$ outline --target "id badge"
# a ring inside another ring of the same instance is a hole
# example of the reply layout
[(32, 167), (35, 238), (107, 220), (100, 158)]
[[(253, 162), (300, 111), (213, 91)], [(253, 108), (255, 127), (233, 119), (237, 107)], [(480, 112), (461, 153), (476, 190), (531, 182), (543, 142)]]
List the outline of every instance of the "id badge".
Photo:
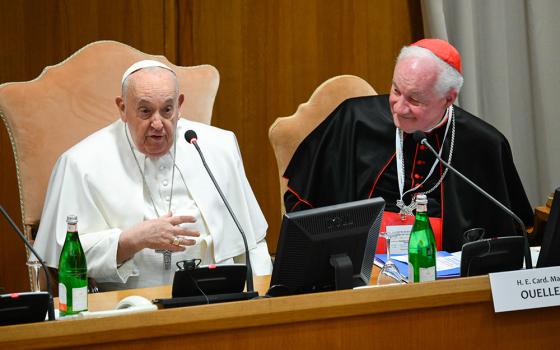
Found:
[[(403, 220), (400, 213), (396, 213), (385, 211), (383, 215), (380, 232), (384, 232), (388, 233), (391, 239), (391, 254), (397, 255), (402, 254), (408, 254), (408, 242), (411, 230), (415, 220), (415, 216), (411, 215), (406, 215)], [(430, 217), (429, 220), (434, 233), (434, 237), (436, 242), (437, 250), (442, 250), (442, 234), (443, 222), (441, 218), (434, 217)], [(376, 254), (386, 254), (386, 240), (382, 237), (379, 236), (376, 249)]]
[[(391, 254), (399, 255), (402, 254), (408, 254), (408, 243), (411, 230), (415, 220), (415, 216), (407, 215), (403, 219), (400, 213), (396, 213), (385, 211), (382, 219), (381, 232), (385, 232), (391, 237)], [(386, 254), (386, 240), (383, 238), (379, 238), (376, 250), (376, 254)]]
[(408, 254), (408, 244), (410, 235), (413, 225), (401, 225), (387, 226), (386, 231), (387, 235), (391, 238), (391, 254), (398, 255)]

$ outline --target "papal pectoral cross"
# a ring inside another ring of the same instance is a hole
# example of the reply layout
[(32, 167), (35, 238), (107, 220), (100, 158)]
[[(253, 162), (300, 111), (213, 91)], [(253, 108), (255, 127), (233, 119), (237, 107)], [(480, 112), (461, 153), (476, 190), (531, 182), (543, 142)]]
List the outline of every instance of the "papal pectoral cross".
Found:
[(163, 255), (163, 261), (164, 269), (166, 270), (170, 270), (171, 266), (171, 258), (172, 252), (168, 250), (164, 250), (158, 249), (154, 251)]
[(402, 220), (404, 221), (407, 215), (413, 215), (413, 212), (416, 208), (417, 203), (416, 203), (414, 198), (413, 197), (411, 204), (407, 206), (402, 199), (397, 200), (396, 204), (399, 209), (400, 209), (401, 219)]

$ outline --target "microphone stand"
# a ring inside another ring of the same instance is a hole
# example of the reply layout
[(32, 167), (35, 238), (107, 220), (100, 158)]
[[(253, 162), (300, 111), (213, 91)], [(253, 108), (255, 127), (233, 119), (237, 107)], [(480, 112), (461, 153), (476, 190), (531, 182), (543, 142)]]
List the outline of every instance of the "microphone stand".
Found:
[(454, 173), (470, 185), (505, 212), (513, 218), (521, 228), (523, 236), (525, 239), (525, 263), (526, 269), (532, 269), (532, 261), (528, 241), (527, 233), (526, 228), (524, 224), (520, 218), (513, 212), (508, 208), (493, 197), (484, 190), (461, 173), (449, 164), (442, 159), (432, 146), (428, 143), (427, 139), (423, 136), (420, 143), (428, 148), (435, 156), (438, 160)]
[(246, 275), (247, 283), (247, 292), (254, 292), (253, 276), (249, 253), (249, 250), (247, 241), (246, 236), (243, 230), (227, 200), (225, 196), (221, 190), (217, 182), (209, 168), (201, 151), (197, 143), (196, 138), (191, 138), (193, 139), (187, 141), (193, 144), (198, 152), (201, 158), (203, 164), (210, 177), (216, 188), (221, 198), (234, 221), (241, 234), (245, 249), (246, 255), (247, 277)]
[(49, 273), (42, 259), (25, 237), (24, 235), (17, 226), (5, 210), (1, 204), (0, 206), (0, 211), (5, 218), (13, 229), (19, 236), (27, 247), (37, 258), (42, 266), (45, 272), (47, 285), (48, 301), (48, 309), (47, 307), (48, 317), (49, 321), (54, 321), (55, 319), (54, 304), (53, 297), (51, 293), (51, 282)]

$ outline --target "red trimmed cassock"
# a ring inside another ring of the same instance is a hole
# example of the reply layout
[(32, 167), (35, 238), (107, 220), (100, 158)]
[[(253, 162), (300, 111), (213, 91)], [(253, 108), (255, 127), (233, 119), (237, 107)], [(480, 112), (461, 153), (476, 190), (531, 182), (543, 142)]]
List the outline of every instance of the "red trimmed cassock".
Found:
[[(354, 201), (379, 196), (386, 200), (386, 212), (399, 213), (396, 202), (399, 197), (395, 151), (395, 128), (389, 106), (388, 95), (349, 98), (336, 108), (298, 147), (284, 175), (288, 180), (288, 191), (283, 195), (287, 212)], [(508, 141), (499, 131), (489, 124), (454, 105), (456, 125), (455, 139), (451, 165), (516, 213), (528, 226), (532, 225), (533, 217), (532, 210), (514, 164)], [(434, 219), (438, 249), (449, 251), (459, 251), (464, 243), (463, 234), (468, 229), (480, 227), (486, 229), (486, 237), (506, 236), (519, 234), (512, 219), (500, 209), (454, 174), (449, 171), (441, 184), (428, 194), (428, 209), (430, 217)], [(435, 160), (430, 151), (414, 141), (411, 135), (404, 134), (403, 148), (405, 171), (405, 191), (423, 181)], [(426, 135), (429, 143), (437, 150), (443, 147), (442, 157), (447, 160), (450, 152), (451, 129), (445, 141), (444, 136), (446, 127), (445, 123)], [(446, 169), (439, 163), (433, 174), (417, 192), (426, 191), (436, 184)], [(413, 193), (409, 193), (403, 197), (406, 204), (410, 203)], [(382, 252), (384, 244), (377, 244)]]

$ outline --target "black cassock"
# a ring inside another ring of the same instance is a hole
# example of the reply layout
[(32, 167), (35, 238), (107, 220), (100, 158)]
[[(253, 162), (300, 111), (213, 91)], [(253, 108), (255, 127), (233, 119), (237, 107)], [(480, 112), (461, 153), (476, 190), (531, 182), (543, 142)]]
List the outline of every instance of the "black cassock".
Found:
[[(287, 212), (347, 202), (380, 196), (386, 200), (386, 211), (399, 212), (395, 202), (399, 197), (395, 151), (395, 128), (390, 111), (387, 95), (350, 98), (338, 106), (298, 147), (284, 175), (288, 180), (288, 191), (283, 195)], [(477, 184), (519, 216), (529, 227), (533, 220), (532, 210), (513, 162), (510, 146), (506, 138), (492, 126), (454, 105), (456, 124), (454, 148), (451, 165)], [(515, 235), (520, 234), (509, 216), (457, 176), (449, 171), (441, 184), (428, 194), (428, 210), (431, 217), (443, 217), (443, 249), (447, 251), (461, 251), (464, 230), (477, 227), (486, 228), (487, 237)], [(416, 143), (410, 135), (405, 134), (403, 148), (405, 168), (405, 191), (419, 183), (427, 176), (435, 158), (424, 146)], [(448, 159), (451, 141), (451, 127), (444, 142), (445, 124), (427, 134), (428, 141), (437, 151), (443, 146), (443, 159)], [(437, 183), (446, 168), (439, 163), (433, 174), (417, 192), (430, 190)], [(406, 204), (410, 203), (412, 196), (411, 192), (403, 197)]]

